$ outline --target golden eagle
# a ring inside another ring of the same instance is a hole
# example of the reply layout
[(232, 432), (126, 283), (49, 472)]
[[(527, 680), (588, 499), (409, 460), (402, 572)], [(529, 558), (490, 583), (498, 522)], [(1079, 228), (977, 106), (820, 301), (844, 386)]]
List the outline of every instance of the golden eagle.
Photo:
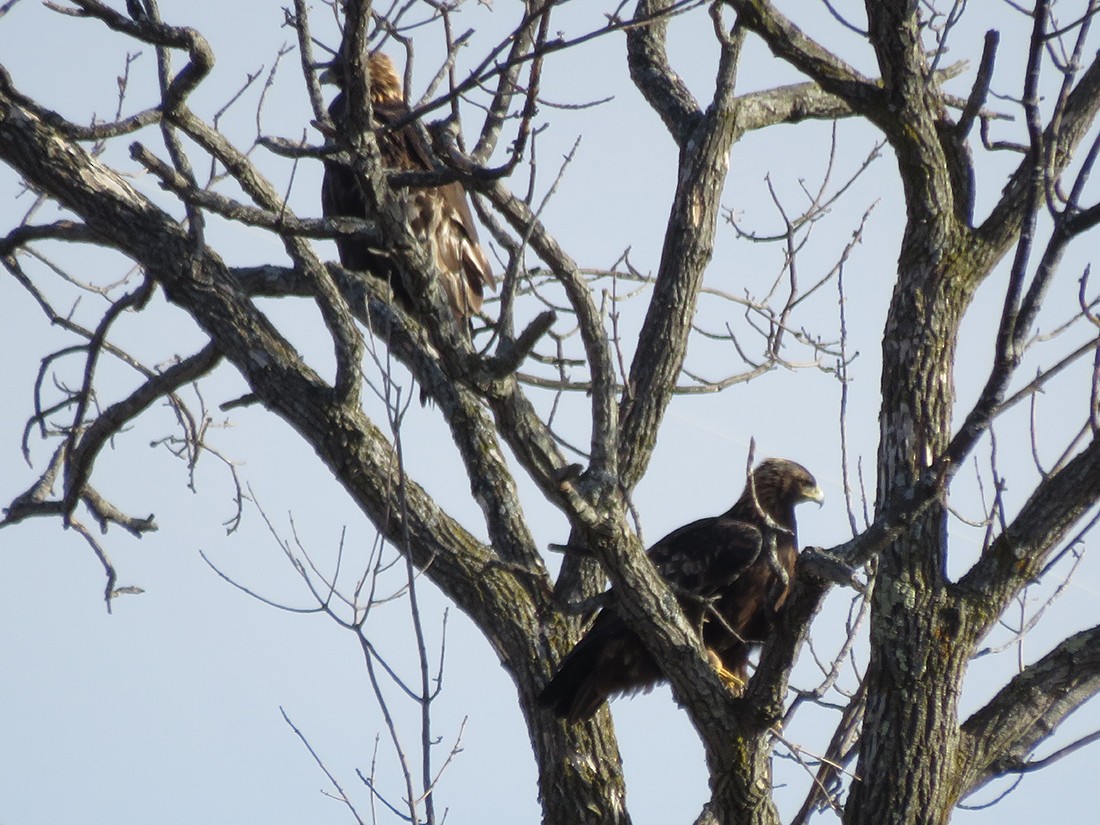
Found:
[[(442, 286), (454, 316), (461, 322), (481, 309), (485, 287), (495, 288), (496, 283), (480, 242), (465, 192), (460, 184), (456, 183), (410, 189), (405, 203), (410, 228), (428, 251), (442, 277)], [(390, 128), (411, 113), (404, 100), (401, 82), (390, 58), (379, 52), (368, 56), (370, 96), (382, 162), (387, 169), (402, 171), (432, 171), (436, 169), (429, 146), (412, 124)], [(322, 209), (325, 216), (371, 217), (370, 210), (355, 173), (345, 166), (326, 159), (322, 192)], [(336, 239), (341, 262), (348, 269), (365, 270), (389, 282), (398, 300), (407, 308), (413, 305), (390, 257), (359, 238), (343, 237)], [(321, 78), (341, 88), (329, 107), (329, 116), (341, 134), (348, 128), (348, 109), (343, 62), (338, 56)]]
[[(786, 600), (798, 553), (794, 507), (803, 501), (823, 502), (823, 494), (812, 475), (798, 463), (780, 459), (767, 459), (756, 467), (743, 494), (724, 515), (698, 520), (667, 535), (649, 550), (649, 557), (674, 590), (689, 621), (702, 631), (703, 642), (721, 675), (735, 686), (745, 684), (750, 646), (764, 642), (776, 612)], [(618, 694), (647, 690), (664, 677), (656, 661), (616, 612), (613, 603), (599, 612), (591, 628), (560, 664), (558, 671), (540, 694), (540, 703), (572, 723), (591, 717), (605, 700)], [(776, 571), (770, 550), (772, 543), (785, 576)]]

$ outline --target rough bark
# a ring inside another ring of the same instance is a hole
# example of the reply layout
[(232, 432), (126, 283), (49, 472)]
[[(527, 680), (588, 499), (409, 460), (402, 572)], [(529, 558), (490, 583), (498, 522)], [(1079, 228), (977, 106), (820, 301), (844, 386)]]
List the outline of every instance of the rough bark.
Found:
[[(580, 621), (560, 611), (560, 599), (609, 578), (622, 599), (621, 613), (661, 664), (704, 744), (713, 793), (699, 821), (778, 824), (771, 780), (772, 735), (788, 704), (788, 679), (811, 623), (833, 581), (850, 582), (853, 567), (877, 557), (858, 774), (843, 815), (849, 824), (946, 823), (958, 799), (1004, 772), (1028, 770), (1027, 755), (1100, 686), (1096, 627), (1067, 640), (1004, 687), (987, 706), (959, 725), (958, 702), (971, 653), (1005, 608), (1100, 499), (1100, 443), (1094, 437), (1045, 480), (957, 585), (945, 577), (947, 498), (952, 477), (997, 413), (1019, 358), (1012, 341), (1025, 336), (1046, 286), (1040, 277), (1024, 290), (1025, 247), (1012, 273), (995, 369), (962, 431), (953, 434), (956, 337), (976, 291), (1014, 244), (1029, 241), (1047, 186), (1067, 169), (1100, 108), (1100, 61), (1089, 64), (1060, 100), (1056, 119), (1030, 131), (1032, 142), (986, 222), (973, 226), (975, 168), (928, 60), (920, 2), (867, 2), (868, 32), (882, 79), (867, 78), (806, 35), (764, 0), (729, 0), (738, 17), (733, 25), (713, 6), (719, 66), (710, 103), (699, 104), (671, 66), (665, 44), (671, 0), (641, 0), (626, 37), (630, 75), (678, 148), (677, 180), (651, 299), (620, 397), (609, 332), (579, 266), (556, 242), (529, 205), (487, 174), (467, 180), (549, 268), (564, 292), (578, 327), (590, 377), (591, 439), (587, 465), (572, 465), (518, 383), (508, 350), (482, 356), (450, 319), (426, 255), (393, 206), (395, 194), (364, 129), (352, 160), (378, 207), (377, 218), (354, 228), (388, 240), (422, 297), (419, 322), (389, 302), (385, 286), (317, 260), (304, 236), (347, 231), (285, 215), (279, 193), (257, 174), (247, 158), (187, 110), (186, 97), (213, 64), (204, 42), (191, 31), (132, 21), (89, 0), (77, 3), (118, 30), (152, 43), (187, 51), (190, 63), (164, 86), (164, 105), (133, 120), (187, 136), (229, 170), (256, 206), (236, 208), (196, 188), (181, 161), (173, 169), (134, 149), (188, 210), (186, 229), (78, 143), (90, 135), (19, 94), (0, 71), (0, 159), (85, 223), (42, 233), (117, 249), (144, 269), (150, 281), (129, 299), (140, 303), (155, 285), (197, 322), (210, 343), (198, 354), (156, 377), (85, 430), (65, 454), (64, 494), (54, 512), (69, 512), (87, 487), (99, 445), (157, 398), (224, 359), (241, 372), (255, 401), (285, 421), (309, 444), (366, 517), (475, 622), (514, 681), (539, 770), (544, 823), (629, 823), (621, 761), (607, 712), (580, 726), (563, 725), (537, 706), (538, 692), (579, 634)], [(628, 519), (628, 495), (645, 473), (689, 348), (693, 319), (712, 251), (730, 153), (743, 133), (776, 124), (841, 116), (866, 117), (891, 143), (905, 196), (906, 223), (883, 340), (875, 523), (845, 546), (803, 555), (790, 596), (744, 695), (734, 698), (710, 667), (697, 635), (645, 555)], [(358, 403), (362, 327), (386, 331), (386, 346), (413, 372), (448, 423), (490, 537), (485, 546), (401, 469), (396, 446)], [(336, 378), (330, 385), (308, 366), (252, 299), (277, 293), (315, 300), (332, 337)], [(202, 238), (203, 209), (279, 232), (293, 266), (232, 270)], [(505, 446), (542, 495), (562, 512), (578, 549), (554, 583), (530, 532)], [(807, 77), (808, 83), (737, 96), (735, 88), (742, 43), (750, 32)], [(486, 156), (506, 120), (518, 73), (552, 4), (529, 3), (477, 151)], [(363, 38), (369, 7), (353, 2), (356, 38)], [(1040, 20), (1031, 57), (1044, 45)], [(1079, 231), (1066, 219), (1062, 242)], [(9, 523), (30, 510), (8, 510)]]
[[(534, 698), (550, 673), (551, 649), (567, 646), (572, 638), (563, 628), (545, 627), (540, 619), (549, 609), (550, 585), (541, 564), (517, 574), (503, 558), (536, 560), (519, 510), (494, 510), (491, 531), (514, 518), (515, 533), (506, 528), (495, 533), (493, 549), (484, 547), (434, 503), (414, 481), (403, 478), (393, 446), (361, 409), (325, 384), (259, 312), (228, 268), (206, 247), (196, 254), (184, 229), (139, 194), (128, 183), (50, 126), (5, 83), (0, 86), (0, 155), (39, 191), (46, 192), (80, 216), (105, 244), (124, 252), (143, 265), (172, 301), (189, 312), (245, 378), (260, 403), (289, 423), (315, 451), (363, 512), (479, 626), (519, 685), (546, 791), (547, 822), (576, 823), (578, 811), (600, 811), (609, 822), (627, 822), (621, 773), (613, 732), (607, 718), (579, 737), (535, 708)], [(484, 422), (458, 416), (466, 428), (460, 437), (477, 442), (477, 461), (500, 459), (501, 454)], [(472, 478), (475, 494), (490, 474)], [(562, 753), (578, 753), (577, 761), (563, 760)]]
[[(953, 373), (957, 332), (977, 287), (1014, 242), (1037, 206), (1035, 160), (1026, 158), (990, 220), (978, 235), (969, 226), (974, 172), (930, 77), (917, 2), (866, 3), (869, 31), (882, 76), (881, 85), (871, 83), (806, 36), (767, 2), (734, 2), (744, 20), (772, 49), (881, 128), (895, 152), (908, 215), (883, 342), (877, 501), (882, 524), (895, 523), (878, 535), (893, 537), (879, 557), (872, 607), (870, 658), (865, 683), (867, 702), (857, 775), (843, 818), (849, 823), (946, 822), (969, 781), (958, 780), (960, 745), (957, 704), (969, 657), (988, 624), (1060, 537), (1038, 525), (1073, 523), (1096, 501), (1096, 491), (1078, 486), (1058, 514), (1044, 520), (1037, 511), (1021, 514), (1021, 523), (1037, 527), (1036, 550), (1019, 550), (1030, 563), (1002, 589), (991, 610), (981, 610), (947, 583), (944, 573), (947, 545), (943, 482), (955, 471), (942, 461), (952, 441)], [(1095, 117), (1096, 95), (1092, 88), (1092, 65), (1068, 97), (1066, 129), (1046, 132), (1054, 162), (1043, 173), (1057, 175), (1079, 139), (1080, 125)], [(1016, 544), (1010, 528), (973, 573), (975, 580)], [(781, 663), (794, 639), (777, 638), (764, 654), (764, 664)], [(901, 525), (893, 504), (907, 500), (919, 505)], [(816, 599), (811, 591), (803, 600), (792, 597), (792, 608), (809, 613)], [(1074, 461), (1092, 471), (1091, 446)], [(858, 557), (859, 539), (840, 555)], [(1057, 492), (1043, 499), (1052, 505)]]

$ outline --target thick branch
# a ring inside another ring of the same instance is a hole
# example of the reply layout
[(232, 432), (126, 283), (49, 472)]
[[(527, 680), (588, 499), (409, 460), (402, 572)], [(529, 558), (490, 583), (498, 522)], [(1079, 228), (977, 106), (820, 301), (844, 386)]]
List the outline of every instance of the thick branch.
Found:
[(737, 759), (732, 743), (743, 736), (737, 725), (738, 716), (731, 712), (734, 700), (709, 662), (697, 632), (686, 619), (676, 597), (626, 524), (625, 513), (620, 501), (616, 519), (607, 518), (600, 533), (587, 535), (582, 542), (603, 561), (614, 592), (630, 596), (618, 599), (616, 610), (652, 653), (668, 677), (675, 695), (688, 712), (714, 762), (728, 766)]
[(139, 41), (160, 47), (180, 49), (187, 51), (190, 62), (173, 77), (166, 89), (161, 110), (174, 111), (209, 73), (214, 64), (214, 55), (208, 43), (198, 32), (191, 28), (171, 26), (145, 16), (136, 22), (97, 0), (71, 0), (82, 9), (82, 15), (98, 18), (112, 29), (127, 35)]
[(618, 441), (622, 486), (629, 491), (641, 479), (651, 457), (659, 426), (681, 372), (705, 270), (711, 260), (721, 192), (728, 172), (730, 149), (743, 131), (737, 116), (733, 89), (743, 34), (737, 29), (723, 41), (714, 97), (705, 114), (695, 119), (681, 144), (677, 184), (653, 292), (630, 369), (620, 411), (622, 426)]
[(617, 454), (615, 444), (618, 428), (618, 412), (615, 402), (616, 383), (611, 351), (600, 313), (594, 302), (588, 285), (578, 266), (560, 247), (529, 207), (498, 183), (482, 191), (520, 236), (526, 238), (534, 252), (549, 265), (565, 291), (576, 316), (592, 377), (592, 426), (590, 471), (595, 484), (606, 484), (618, 474)]
[(1100, 439), (1094, 438), (1088, 446), (1057, 472), (1047, 478), (1037, 487), (1011, 524), (989, 547), (978, 562), (960, 581), (958, 587), (966, 594), (969, 607), (979, 615), (988, 617), (983, 627), (987, 627), (996, 618), (1019, 589), (1037, 576), (1049, 554), (1081, 518), (1095, 506), (1100, 497)]
[(925, 61), (920, 36), (921, 30), (915, 4), (868, 3), (868, 16), (882, 78), (880, 84), (866, 77), (805, 34), (766, 0), (731, 0), (745, 25), (764, 39), (773, 54), (791, 64), (880, 128), (896, 150), (911, 224), (926, 225), (943, 240), (953, 237), (953, 219), (966, 212), (971, 171), (966, 156), (956, 151), (954, 133), (948, 128), (943, 96), (937, 82), (960, 73), (965, 64), (957, 64), (931, 76)]
[(197, 188), (182, 175), (158, 158), (144, 146), (136, 144), (130, 148), (132, 157), (157, 176), (163, 185), (187, 203), (216, 213), (226, 218), (246, 225), (264, 228), (283, 234), (314, 238), (332, 238), (353, 236), (367, 243), (381, 244), (381, 236), (375, 222), (365, 218), (334, 216), (321, 219), (313, 218), (299, 218), (281, 206), (278, 210), (263, 209), (244, 204), (208, 189)]
[(230, 273), (211, 249), (195, 259), (185, 229), (135, 191), (125, 180), (48, 127), (34, 111), (20, 104), (0, 75), (0, 156), (38, 190), (45, 192), (79, 215), (111, 245), (138, 261), (162, 287), (170, 300), (184, 308), (217, 344), (221, 352), (241, 372), (260, 401), (294, 427), (326, 463), (360, 508), (394, 544), (401, 547), (492, 639), (517, 627), (528, 599), (516, 590), (514, 575), (494, 566), (494, 557), (420, 487), (408, 480), (399, 492), (400, 469), (392, 445), (356, 404), (339, 403), (333, 392), (242, 293)]
[(1048, 654), (1016, 676), (984, 707), (975, 713), (962, 725), (958, 785), (960, 796), (974, 792), (990, 781), (1005, 774), (1027, 770), (1029, 755), (1053, 734), (1066, 717), (1090, 698), (1100, 692), (1100, 625), (1067, 638)]
[[(364, 353), (362, 338), (355, 326), (348, 308), (325, 268), (306, 240), (288, 233), (280, 236), (288, 255), (310, 278), (314, 286), (316, 299), (333, 341), (336, 360), (335, 388), (340, 398), (351, 404), (358, 403), (360, 368)], [(220, 160), (248, 193), (264, 209), (275, 212), (286, 211), (284, 201), (277, 191), (255, 168), (253, 164), (222, 135), (188, 111), (180, 111), (171, 119), (212, 155)]]
[(694, 124), (703, 115), (700, 107), (683, 81), (671, 68), (665, 47), (668, 21), (665, 15), (673, 4), (672, 0), (639, 0), (634, 19), (650, 21), (627, 29), (628, 64), (632, 80), (650, 105), (659, 115), (678, 145), (683, 146)]
[(778, 87), (764, 91), (748, 93), (737, 98), (737, 109), (740, 123), (745, 132), (767, 128), (775, 124), (796, 123), (806, 119), (829, 120), (851, 116), (853, 111), (850, 105), (841, 97), (823, 90), (817, 83), (811, 82)]
[(881, 91), (875, 84), (821, 45), (807, 36), (791, 21), (774, 8), (768, 0), (730, 0), (730, 4), (737, 10), (740, 22), (763, 39), (773, 54), (789, 63), (816, 82), (826, 91), (843, 99), (857, 112), (866, 113), (880, 104), (882, 97)]
[[(522, 512), (517, 501), (506, 500), (500, 491), (480, 489), (487, 480), (511, 490), (511, 480), (499, 475), (503, 469), (486, 466), (477, 452), (476, 433), (486, 425), (472, 391), (450, 379), (442, 369), (438, 359), (416, 331), (420, 328), (399, 308), (383, 281), (330, 265), (336, 283), (358, 320), (382, 338), (398, 360), (408, 368), (451, 423), (452, 433), (463, 452), (475, 489), (490, 528), (498, 521), (509, 525), (501, 535), (491, 535), (495, 548), (509, 558), (542, 570), (542, 561), (522, 524)], [(595, 518), (587, 505), (573, 489), (565, 471), (569, 464), (511, 374), (470, 375), (471, 382), (487, 395), (500, 432), (546, 496), (576, 520), (575, 512), (587, 513), (584, 520), (591, 524)], [(309, 285), (298, 271), (284, 267), (267, 266), (235, 269), (236, 278), (249, 296), (309, 296)], [(500, 456), (500, 445), (493, 443), (490, 450), (492, 456)]]
[[(543, 586), (548, 581), (541, 558), (526, 523), (515, 482), (503, 459), (503, 453), (491, 420), (477, 395), (461, 383), (453, 381), (445, 374), (433, 352), (425, 343), (417, 325), (404, 313), (382, 281), (332, 266), (335, 281), (356, 317), (384, 341), (394, 355), (411, 369), (418, 382), (443, 412), (470, 478), (472, 495), (482, 509), (493, 548), (502, 558), (541, 573), (537, 580)], [(254, 294), (307, 294), (308, 285), (295, 270), (282, 270), (279, 286), (271, 290), (271, 272), (263, 270), (241, 270), (243, 276), (254, 272), (258, 280), (249, 279), (244, 287)]]

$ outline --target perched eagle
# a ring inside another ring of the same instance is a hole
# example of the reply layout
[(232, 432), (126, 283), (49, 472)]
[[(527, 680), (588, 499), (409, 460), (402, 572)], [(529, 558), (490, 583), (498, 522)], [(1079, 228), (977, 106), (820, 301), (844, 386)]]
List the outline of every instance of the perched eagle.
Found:
[[(736, 686), (746, 683), (749, 648), (766, 640), (775, 613), (786, 599), (798, 552), (794, 507), (804, 501), (823, 502), (823, 494), (812, 475), (797, 462), (769, 458), (756, 467), (743, 494), (725, 514), (692, 522), (663, 538), (649, 550), (649, 557), (674, 590), (689, 621), (702, 631), (702, 642), (723, 678)], [(555, 675), (541, 693), (540, 702), (559, 716), (573, 722), (590, 718), (605, 700), (618, 694), (647, 690), (664, 678), (660, 668), (637, 635), (621, 620), (612, 603), (599, 613), (589, 631), (562, 661)], [(787, 577), (780, 576), (770, 561), (771, 542)]]
[[(407, 195), (406, 208), (410, 227), (429, 252), (442, 278), (442, 286), (456, 319), (461, 322), (481, 309), (485, 287), (494, 289), (496, 284), (477, 232), (465, 192), (457, 181), (440, 186), (412, 188)], [(368, 57), (370, 95), (382, 162), (387, 169), (403, 171), (435, 171), (430, 148), (411, 123), (391, 130), (387, 127), (407, 117), (410, 110), (404, 101), (401, 81), (389, 56), (376, 52)], [(325, 216), (370, 217), (368, 205), (354, 171), (335, 162), (325, 160), (321, 207)], [(390, 257), (357, 238), (345, 237), (336, 239), (342, 265), (350, 269), (368, 271), (389, 281), (398, 300), (408, 307), (412, 304)], [(348, 127), (348, 110), (343, 63), (338, 57), (321, 78), (341, 88), (328, 109), (336, 129), (344, 132)]]

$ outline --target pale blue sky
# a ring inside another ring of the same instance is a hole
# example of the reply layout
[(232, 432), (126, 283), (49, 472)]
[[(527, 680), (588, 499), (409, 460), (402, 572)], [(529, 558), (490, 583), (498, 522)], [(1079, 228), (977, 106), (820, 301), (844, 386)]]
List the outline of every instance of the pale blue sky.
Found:
[[(347, 822), (347, 812), (320, 792), (329, 784), (279, 715), (282, 706), (365, 812), (369, 805), (354, 769), (369, 770), (377, 734), (379, 785), (399, 796), (393, 758), (354, 637), (321, 617), (279, 612), (226, 585), (199, 557), (201, 550), (233, 578), (274, 600), (305, 608), (311, 602), (254, 505), (247, 504), (241, 529), (229, 537), (221, 523), (233, 515), (231, 478), (212, 455), (200, 463), (192, 494), (184, 465), (150, 443), (172, 431), (172, 414), (162, 407), (147, 414), (99, 459), (95, 481), (101, 492), (134, 514), (155, 513), (160, 530), (138, 541), (116, 529), (102, 537), (125, 584), (147, 591), (115, 600), (113, 616), (103, 610), (101, 567), (80, 537), (42, 519), (0, 531), (0, 555), (8, 587), (0, 606), (0, 807), (1, 825), (52, 825), (56, 823)], [(576, 138), (582, 141), (544, 221), (582, 266), (608, 268), (627, 247), (638, 270), (655, 271), (676, 168), (672, 141), (628, 80), (621, 34), (547, 61), (543, 95), (556, 103), (576, 103), (615, 95), (606, 106), (578, 111), (541, 110), (539, 193), (545, 192)], [(839, 384), (819, 371), (779, 371), (719, 395), (681, 399), (670, 410), (650, 471), (634, 499), (649, 543), (682, 523), (724, 510), (739, 492), (750, 437), (762, 455), (796, 457), (816, 474), (827, 494), (827, 507), (800, 512), (803, 543), (831, 545), (848, 538), (838, 446)], [(470, 623), (452, 611), (447, 630), (447, 669), (434, 723), (447, 748), (465, 722), (461, 753), (447, 770), (436, 795), (453, 822), (535, 822), (538, 817), (534, 765), (510, 682)], [(849, 437), (872, 486), (877, 427), (878, 343), (893, 275), (903, 206), (888, 152), (819, 225), (799, 262), (801, 283), (810, 285), (834, 263), (864, 209), (878, 203), (845, 272), (852, 367)], [(296, 534), (320, 560), (331, 560), (345, 527), (348, 559), (365, 558), (375, 533), (290, 429), (257, 408), (213, 416), (229, 425), (211, 436), (284, 538)], [(0, 59), (18, 88), (77, 122), (111, 117), (126, 44), (97, 22), (68, 18), (25, 0), (0, 19)], [(636, 825), (692, 821), (707, 794), (702, 754), (686, 717), (663, 690), (613, 705), (628, 778), (628, 801)], [(27, 294), (6, 273), (0, 276), (0, 346), (10, 354), (0, 375), (0, 503), (5, 504), (34, 481), (54, 446), (31, 437), (33, 470), (23, 463), (19, 443), (40, 358), (71, 340), (47, 326)], [(766, 172), (790, 209), (799, 206), (800, 180), (815, 188), (829, 153), (830, 125), (815, 123), (750, 135), (735, 147), (723, 203), (756, 232), (774, 232), (779, 225), (764, 182)], [(163, 1), (168, 21), (195, 26), (211, 41), (219, 63), (192, 103), (206, 117), (293, 37), (277, 5), (256, 0), (234, 3)], [(1023, 823), (1077, 813), (1100, 802), (1090, 769), (1097, 753), (1088, 750), (1027, 780), (1008, 801), (986, 813), (956, 815), (962, 823)], [(479, 536), (485, 532), (438, 414), (414, 408), (404, 436), (409, 472)], [(740, 243), (724, 224), (707, 285), (732, 292), (765, 290), (782, 265), (781, 248)], [(1077, 577), (1024, 647), (1030, 661), (1070, 632), (1097, 623), (1100, 568), (1087, 556)], [(122, 320), (116, 333), (151, 362), (194, 350), (201, 340), (188, 320), (158, 300), (154, 311)], [(964, 412), (985, 378), (1002, 277), (984, 287), (960, 343), (959, 410)], [(1040, 448), (1049, 462), (1087, 407), (1087, 381), (1080, 370), (1053, 384), (1039, 405)], [(955, 34), (951, 60), (978, 54), (985, 26), (1005, 28), (995, 91), (1016, 95), (1022, 51), (1018, 23), (1000, 3), (994, 21), (971, 20)], [(672, 61), (698, 95), (705, 96), (715, 60), (708, 17), (700, 10), (673, 26)], [(297, 138), (311, 119), (293, 53), (284, 59), (264, 112), (264, 133)], [(1010, 512), (1020, 504), (1032, 479), (1024, 409), (998, 430)], [(324, 371), (330, 348), (316, 314), (301, 301), (264, 303), (302, 352)], [(214, 223), (208, 236), (231, 265), (283, 260), (279, 247), (258, 232)], [(457, 18), (457, 28), (478, 30), (462, 61), (467, 65), (515, 21), (512, 3), (470, 4)], [(973, 710), (1012, 674), (1014, 651), (973, 665), (963, 710)], [(405, 603), (381, 606), (373, 619), (377, 642), (408, 670)], [(859, 166), (878, 138), (863, 125), (840, 124), (834, 186)], [(55, 258), (97, 284), (118, 280), (127, 268), (112, 256), (52, 247)], [(1041, 322), (1049, 330), (1075, 307), (1075, 283), (1089, 250), (1079, 250), (1068, 261)], [(872, 74), (871, 54), (819, 10), (798, 19)], [(746, 91), (798, 78), (750, 42), (741, 81)], [(836, 329), (837, 291), (832, 282), (809, 301), (795, 322), (827, 336)], [(565, 539), (564, 522), (521, 480), (534, 530), (543, 545)], [(303, 215), (318, 215), (319, 164), (304, 162), (296, 173), (289, 203)], [(837, 591), (815, 624), (814, 636), (825, 653), (837, 645), (850, 594)], [(688, 364), (713, 378), (738, 366), (730, 344), (699, 343)], [(147, 47), (133, 66), (128, 114), (153, 102), (154, 54)], [(6, 169), (0, 169), (2, 226), (12, 227), (31, 201)], [(255, 90), (222, 123), (232, 139), (246, 143), (255, 132)], [(556, 24), (569, 36), (602, 22), (602, 4), (573, 4)], [(223, 367), (202, 389), (210, 408), (243, 392), (242, 379)], [(706, 299), (698, 317), (709, 329), (744, 328), (736, 306)], [(810, 750), (822, 747), (829, 717), (807, 713), (787, 733)], [(580, 395), (565, 399), (559, 425), (583, 444), (588, 401)], [(979, 213), (999, 191), (1005, 162), (999, 157), (983, 161)], [(974, 560), (980, 537), (954, 526), (952, 572)], [(148, 130), (109, 149), (105, 159), (135, 173), (125, 149), (134, 138), (163, 155), (156, 131)], [(437, 641), (444, 601), (427, 585), (421, 591), (429, 634)], [(289, 181), (289, 164), (257, 149), (262, 168), (282, 187)], [(1089, 705), (1066, 726), (1079, 734), (1100, 726), (1100, 711)], [(107, 364), (105, 392), (127, 393), (133, 376)], [(778, 761), (775, 780), (802, 790), (806, 779), (790, 762)], [(403, 736), (415, 740), (414, 710), (395, 697)], [(624, 304), (624, 330), (636, 328), (644, 297)], [(802, 794), (782, 789), (776, 795), (786, 815), (797, 809)], [(76, 317), (94, 320), (104, 304), (85, 296)], [(814, 666), (805, 652), (794, 681), (812, 685)], [(314, 34), (334, 42), (333, 28), (318, 9)], [(423, 45), (418, 78), (429, 76), (431, 47)], [(956, 502), (969, 518), (980, 515), (975, 497)], [(82, 365), (70, 358), (60, 373), (76, 382)], [(134, 184), (154, 195), (155, 183), (142, 176)], [(465, 114), (468, 131), (480, 123), (472, 107)], [(969, 74), (952, 89), (965, 95)]]

